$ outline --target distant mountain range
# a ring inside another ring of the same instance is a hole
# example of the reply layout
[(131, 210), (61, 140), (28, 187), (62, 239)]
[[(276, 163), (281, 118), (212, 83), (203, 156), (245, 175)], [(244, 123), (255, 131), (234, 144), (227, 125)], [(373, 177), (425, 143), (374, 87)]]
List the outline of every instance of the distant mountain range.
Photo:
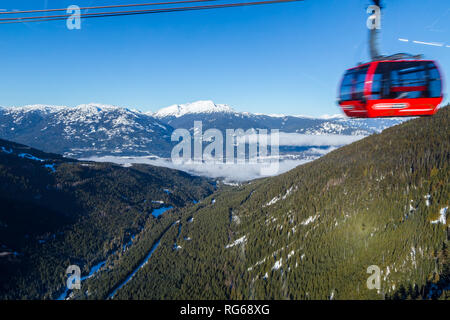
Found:
[(29, 145), (49, 152), (53, 152), (75, 157), (88, 156), (102, 154), (131, 154), (136, 155), (163, 154), (170, 149), (170, 135), (173, 129), (166, 126), (160, 121), (155, 118), (136, 111), (118, 107), (95, 104), (77, 106), (73, 108), (67, 107), (36, 105), (14, 108), (0, 108), (0, 137), (9, 140)]
[(328, 116), (316, 118), (307, 116), (275, 115), (255, 114), (247, 112), (237, 112), (227, 105), (217, 104), (211, 101), (198, 101), (193, 103), (169, 106), (160, 110), (152, 115), (161, 121), (175, 128), (186, 128), (192, 130), (194, 121), (202, 120), (204, 130), (211, 128), (216, 128), (221, 130), (241, 128), (245, 130), (250, 128), (261, 129), (278, 129), (282, 132), (316, 135), (327, 134), (354, 135), (369, 135), (376, 132), (380, 132), (386, 128), (399, 123), (404, 120), (398, 119), (351, 119), (341, 115)]
[(278, 129), (282, 132), (316, 135), (334, 134), (343, 135), (369, 135), (401, 122), (401, 119), (351, 119), (340, 116), (317, 118), (301, 116), (267, 115), (236, 111), (224, 104), (216, 104), (211, 101), (198, 101), (193, 103), (169, 106), (155, 113), (145, 112), (114, 106), (91, 103), (74, 107), (37, 105), (18, 107), (0, 107), (0, 138), (22, 143), (49, 152), (53, 152), (79, 158), (110, 155), (127, 156), (148, 156), (169, 157), (174, 144), (171, 140), (171, 135), (174, 129), (181, 128), (192, 130), (195, 121), (202, 121), (203, 129), (216, 128), (220, 130), (241, 128), (245, 130), (250, 128), (261, 129)]

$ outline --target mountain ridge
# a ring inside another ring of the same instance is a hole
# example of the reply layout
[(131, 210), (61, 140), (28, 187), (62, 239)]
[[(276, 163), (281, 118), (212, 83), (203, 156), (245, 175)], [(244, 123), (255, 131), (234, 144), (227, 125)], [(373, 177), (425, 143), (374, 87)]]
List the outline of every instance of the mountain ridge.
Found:
[(25, 144), (46, 151), (77, 158), (87, 158), (95, 156), (152, 156), (169, 158), (175, 144), (171, 139), (171, 135), (175, 129), (181, 128), (193, 131), (194, 121), (201, 121), (204, 129), (215, 128), (223, 132), (227, 129), (277, 129), (282, 132), (316, 135), (335, 134), (361, 136), (379, 132), (385, 128), (403, 121), (398, 119), (351, 119), (339, 117), (317, 118), (278, 115), (274, 116), (253, 114), (246, 112), (238, 112), (226, 105), (215, 104), (211, 101), (201, 101), (183, 105), (176, 105), (162, 110), (157, 117), (151, 113), (110, 105), (105, 105), (96, 103), (84, 104), (72, 107), (41, 105), (31, 105), (20, 107), (0, 107), (0, 138)]
[(340, 113), (332, 114), (325, 114), (317, 116), (298, 114), (280, 114), (260, 113), (245, 111), (238, 111), (227, 104), (217, 104), (211, 100), (196, 100), (196, 101), (179, 104), (175, 104), (161, 108), (156, 111), (143, 111), (135, 107), (131, 107), (98, 103), (85, 103), (73, 106), (44, 104), (30, 104), (19, 106), (0, 106), (0, 109), (6, 110), (10, 112), (23, 112), (38, 111), (54, 113), (63, 110), (92, 110), (97, 109), (97, 111), (116, 110), (123, 109), (132, 112), (146, 115), (157, 118), (163, 118), (171, 116), (179, 117), (187, 114), (216, 113), (225, 112), (246, 115), (264, 116), (276, 118), (282, 118), (289, 117), (320, 120), (341, 119), (347, 118), (344, 114)]

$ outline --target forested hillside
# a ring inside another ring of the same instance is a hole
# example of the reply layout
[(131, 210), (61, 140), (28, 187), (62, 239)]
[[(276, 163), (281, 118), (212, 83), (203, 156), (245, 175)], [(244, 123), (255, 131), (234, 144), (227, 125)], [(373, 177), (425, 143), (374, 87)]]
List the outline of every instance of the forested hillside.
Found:
[[(450, 283), (448, 241), (450, 107), (445, 107), (433, 117), (414, 119), (334, 151), (319, 159), (276, 177), (257, 180), (235, 187), (219, 185), (217, 189), (207, 180), (172, 170), (141, 165), (126, 167), (105, 163), (79, 162), (0, 140), (1, 209), (0, 214), (0, 238), (1, 298), (139, 299), (448, 299)], [(82, 267), (82, 289), (64, 293), (66, 267), (73, 263)], [(377, 265), (382, 270), (380, 290), (367, 288), (367, 267)], [(159, 208), (168, 206), (174, 208), (155, 218)]]
[[(178, 208), (190, 205), (213, 192), (214, 186), (209, 180), (192, 176), (180, 171), (146, 165), (135, 165), (127, 167), (106, 163), (82, 162), (47, 153), (0, 139), (0, 299), (26, 298), (56, 298), (64, 289), (66, 277), (65, 272), (68, 266), (74, 264), (80, 266), (83, 275), (123, 255), (133, 246), (145, 228), (147, 233), (156, 235), (170, 223)], [(168, 213), (157, 217), (155, 212), (171, 209)]]
[[(410, 299), (449, 298), (450, 280), (449, 275), (448, 228), (450, 141), (450, 107), (444, 107), (433, 117), (414, 119), (334, 151), (319, 159), (277, 177), (253, 181), (239, 187), (222, 187), (213, 195), (192, 207), (181, 210), (178, 227), (167, 228), (160, 240), (144, 235), (141, 240), (148, 243), (147, 250), (134, 250), (134, 255), (143, 258), (153, 244), (159, 244), (145, 265), (123, 286), (112, 296), (111, 279), (125, 278), (126, 272), (118, 276), (113, 268), (84, 283), (83, 290), (78, 292), (77, 298), (159, 299)], [(368, 276), (367, 267), (377, 265), (381, 270), (381, 289), (368, 290), (366, 283)]]

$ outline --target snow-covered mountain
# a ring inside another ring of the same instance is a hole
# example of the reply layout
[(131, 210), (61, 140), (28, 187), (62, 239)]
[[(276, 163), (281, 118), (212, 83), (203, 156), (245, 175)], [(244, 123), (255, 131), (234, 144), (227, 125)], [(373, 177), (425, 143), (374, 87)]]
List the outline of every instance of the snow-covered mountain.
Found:
[(19, 107), (0, 108), (0, 137), (41, 149), (45, 151), (59, 153), (75, 157), (110, 154), (125, 155), (146, 155), (155, 154), (160, 156), (170, 154), (171, 147), (170, 136), (173, 129), (152, 116), (116, 106), (104, 105), (91, 103), (73, 107), (38, 105)]
[(213, 101), (208, 100), (204, 101), (198, 101), (190, 103), (178, 105), (172, 105), (165, 108), (161, 109), (153, 115), (157, 118), (177, 117), (176, 118), (189, 114), (205, 114), (232, 113), (236, 113), (233, 109), (227, 105), (223, 104), (215, 104)]
[[(301, 116), (269, 115), (239, 112), (224, 104), (216, 104), (211, 101), (199, 101), (191, 103), (170, 106), (155, 113), (145, 112), (114, 106), (91, 103), (73, 107), (40, 105), (0, 108), (0, 138), (22, 143), (45, 151), (63, 154), (74, 157), (85, 157), (110, 155), (125, 156), (142, 156), (155, 155), (159, 157), (168, 157), (175, 143), (170, 140), (174, 128), (185, 128), (193, 131), (194, 121), (202, 121), (204, 130), (216, 128), (225, 132), (225, 129), (278, 129), (282, 132), (312, 135), (328, 135), (332, 134), (343, 135), (363, 136), (378, 132), (401, 121), (397, 119), (350, 119), (339, 115), (316, 118)], [(290, 142), (296, 138), (289, 135)], [(293, 152), (291, 146), (288, 152)], [(304, 144), (297, 144), (303, 148)]]
[(250, 128), (271, 129), (278, 129), (283, 132), (318, 135), (325, 134), (366, 135), (380, 132), (386, 128), (401, 122), (401, 119), (360, 119), (348, 118), (342, 115), (325, 116), (316, 118), (308, 116), (294, 116), (275, 114), (271, 115), (248, 113), (250, 112), (238, 112), (229, 106), (222, 104), (216, 104), (211, 101), (200, 101), (181, 105), (175, 105), (164, 108), (153, 114), (157, 118), (163, 122), (175, 128), (184, 128), (192, 130), (194, 121), (202, 121), (203, 129), (216, 128), (221, 130), (241, 128), (245, 130)]

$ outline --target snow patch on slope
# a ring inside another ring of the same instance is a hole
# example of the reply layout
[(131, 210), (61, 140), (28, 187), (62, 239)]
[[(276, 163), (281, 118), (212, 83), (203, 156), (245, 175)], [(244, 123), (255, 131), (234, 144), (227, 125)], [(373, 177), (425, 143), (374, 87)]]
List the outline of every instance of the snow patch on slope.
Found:
[(299, 188), (296, 186), (291, 186), (286, 192), (283, 196), (277, 196), (272, 199), (263, 206), (264, 207), (266, 207), (274, 204), (280, 200), (283, 200), (287, 198), (292, 192), (297, 190)]
[(230, 248), (243, 243), (247, 241), (245, 240), (247, 239), (245, 235), (244, 236), (236, 240), (232, 243), (227, 245), (225, 248)]
[(315, 221), (319, 216), (320, 215), (314, 215), (316, 216), (311, 216), (309, 217), (305, 220), (301, 222), (302, 223), (300, 224), (305, 226)]
[(446, 219), (448, 208), (449, 207), (445, 207), (440, 210), (440, 214), (439, 219), (431, 221), (432, 224), (436, 224), (441, 223), (444, 225), (446, 225)]

